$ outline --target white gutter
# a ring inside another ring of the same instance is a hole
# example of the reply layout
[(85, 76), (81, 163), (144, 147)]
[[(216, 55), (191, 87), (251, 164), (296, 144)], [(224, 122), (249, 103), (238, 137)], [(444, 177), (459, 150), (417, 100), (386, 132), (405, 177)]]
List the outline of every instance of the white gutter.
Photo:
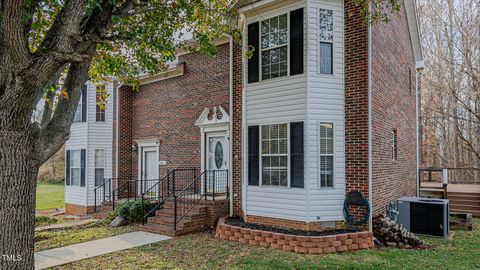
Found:
[(368, 199), (370, 206), (369, 226), (369, 230), (372, 231), (372, 208), (373, 204), (372, 187), (372, 26), (373, 25), (369, 24), (368, 29)]
[(234, 204), (233, 195), (233, 138), (233, 123), (234, 119), (233, 106), (233, 38), (230, 34), (229, 37), (229, 84), (230, 82), (229, 89), (229, 105), (230, 121), (229, 126), (230, 124), (229, 131), (229, 146), (230, 150), (229, 155), (230, 153), (229, 160), (229, 183), (230, 181), (229, 192), (230, 196), (229, 207), (230, 216), (233, 216), (233, 202)]
[(119, 98), (119, 90), (123, 85), (123, 81), (116, 89), (116, 98), (115, 103), (116, 101), (115, 108), (116, 112), (115, 115), (116, 119), (115, 124), (115, 187), (119, 186), (118, 185), (118, 164), (119, 152), (118, 154), (119, 146), (119, 119), (119, 103), (120, 105)]
[(420, 123), (420, 114), (419, 105), (420, 107), (419, 93), (420, 89), (419, 84), (421, 78), (420, 77), (424, 67), (424, 64), (422, 60), (422, 63), (416, 63), (416, 79), (415, 92), (416, 98), (415, 96), (416, 104), (416, 170), (416, 196), (420, 196), (419, 190), (420, 184), (420, 177), (419, 172), (421, 159), (420, 161), (420, 153), (419, 146), (421, 142), (421, 138), (419, 137)]

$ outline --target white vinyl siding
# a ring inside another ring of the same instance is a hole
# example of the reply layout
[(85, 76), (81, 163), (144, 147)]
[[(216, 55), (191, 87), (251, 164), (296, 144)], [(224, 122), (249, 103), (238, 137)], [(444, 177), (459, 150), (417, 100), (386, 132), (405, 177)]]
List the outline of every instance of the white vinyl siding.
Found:
[[(254, 83), (247, 84), (245, 90), (245, 122), (246, 126), (279, 124), (302, 121), (306, 120), (307, 99), (306, 82), (307, 75), (303, 74), (274, 78)], [(306, 190), (298, 188), (291, 188), (284, 186), (248, 186), (246, 181), (245, 183), (243, 197), (243, 208), (247, 215), (306, 221), (307, 211), (306, 194)], [(264, 13), (256, 14), (247, 18), (247, 23), (252, 23), (256, 21), (260, 21), (287, 13), (288, 14), (294, 10), (305, 7), (305, 2), (286, 2), (286, 4), (275, 9), (271, 9)], [(245, 159), (245, 175), (248, 175), (248, 164)], [(246, 143), (248, 140), (248, 134), (244, 133)], [(306, 51), (304, 48), (304, 59), (306, 59)], [(306, 38), (303, 44), (307, 44)], [(259, 173), (262, 174), (261, 168)]]
[[(308, 199), (309, 203), (308, 221), (334, 221), (343, 220), (343, 202), (345, 198), (345, 132), (344, 109), (344, 18), (343, 1), (333, 0), (310, 0), (308, 13), (308, 32), (309, 36), (308, 45), (308, 107), (307, 116), (305, 157), (306, 163), (306, 180), (305, 184), (309, 189)], [(319, 188), (320, 166), (320, 123), (332, 123), (334, 129), (333, 152), (333, 187)], [(333, 74), (320, 74), (320, 42), (326, 38), (319, 37), (320, 22), (319, 13), (320, 9), (333, 10)]]
[(105, 158), (104, 171), (105, 178), (112, 178), (112, 159), (113, 137), (113, 84), (111, 83), (105, 85), (108, 94), (105, 112), (105, 122), (96, 122), (96, 85), (87, 81), (87, 117), (86, 122), (73, 123), (71, 127), (71, 134), (69, 139), (66, 143), (66, 150), (86, 149), (85, 168), (85, 187), (80, 187), (66, 186), (65, 193), (65, 203), (74, 204), (84, 206), (90, 206), (94, 205), (95, 171), (95, 149), (104, 149), (104, 154)]

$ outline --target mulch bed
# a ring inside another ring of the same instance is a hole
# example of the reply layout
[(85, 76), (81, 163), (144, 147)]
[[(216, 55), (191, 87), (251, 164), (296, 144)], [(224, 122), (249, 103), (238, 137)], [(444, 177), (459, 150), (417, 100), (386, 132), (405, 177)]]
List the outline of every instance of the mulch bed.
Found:
[(239, 227), (272, 232), (284, 234), (304, 236), (323, 236), (332, 235), (356, 232), (352, 230), (342, 229), (331, 229), (323, 231), (308, 231), (291, 229), (262, 225), (251, 223), (244, 222), (244, 220), (240, 217), (229, 217), (225, 219), (225, 224), (234, 226)]

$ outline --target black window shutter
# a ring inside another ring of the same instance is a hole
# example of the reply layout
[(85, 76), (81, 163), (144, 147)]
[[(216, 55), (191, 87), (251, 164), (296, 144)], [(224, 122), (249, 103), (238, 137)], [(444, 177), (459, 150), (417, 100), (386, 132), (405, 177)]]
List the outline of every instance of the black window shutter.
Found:
[(81, 179), (80, 186), (83, 187), (85, 186), (85, 167), (86, 151), (87, 150), (83, 149), (81, 151)]
[(81, 97), (82, 99), (82, 122), (86, 122), (87, 110), (87, 85), (85, 85), (82, 89)]
[(253, 54), (252, 56), (248, 61), (248, 83), (258, 82), (259, 80), (259, 55), (260, 51), (259, 42), (259, 22), (254, 22), (256, 23), (249, 24), (248, 27), (248, 41), (249, 49), (254, 48)]
[(290, 75), (303, 74), (304, 68), (304, 18), (304, 12), (303, 8), (290, 12)]
[(248, 129), (248, 184), (258, 186), (259, 184), (259, 126), (249, 126)]
[(67, 150), (66, 152), (66, 156), (65, 165), (66, 163), (65, 170), (65, 179), (66, 185), (70, 185), (71, 181), (70, 180), (70, 150)]
[(295, 122), (290, 124), (290, 134), (291, 168), (291, 187), (304, 188), (304, 122)]

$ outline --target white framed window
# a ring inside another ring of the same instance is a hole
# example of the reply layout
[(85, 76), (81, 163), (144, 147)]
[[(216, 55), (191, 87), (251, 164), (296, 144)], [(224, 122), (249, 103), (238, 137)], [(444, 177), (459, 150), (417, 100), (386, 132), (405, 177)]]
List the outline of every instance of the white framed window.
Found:
[(95, 186), (98, 186), (103, 184), (104, 183), (105, 173), (105, 150), (103, 149), (95, 149), (95, 158), (94, 162), (95, 168)]
[(318, 186), (319, 188), (330, 187), (334, 187), (334, 127), (333, 123), (323, 122), (319, 124), (319, 181)]
[(333, 21), (334, 19), (333, 14), (333, 10), (325, 9), (318, 9), (319, 19), (319, 30), (318, 34), (319, 40), (319, 74), (333, 74), (333, 44), (334, 46), (333, 37)]
[(74, 117), (73, 122), (82, 122), (83, 104), (83, 95), (80, 96), (82, 97), (80, 97), (76, 112)]
[(396, 129), (392, 129), (391, 132), (391, 158), (393, 161), (397, 160), (397, 151), (398, 153), (397, 144), (397, 131)]
[(96, 91), (96, 122), (105, 122), (105, 118), (106, 102), (107, 95), (105, 85), (98, 85)]
[(289, 34), (288, 29), (289, 21), (289, 17), (287, 13), (261, 21), (260, 33), (261, 55), (261, 79), (264, 80), (286, 76), (288, 75), (288, 60)]
[(70, 150), (70, 185), (75, 186), (80, 186), (81, 184), (81, 169), (82, 171), (81, 164), (81, 150)]
[(289, 185), (289, 123), (282, 124), (262, 125), (260, 130), (261, 144), (260, 142), (261, 164), (261, 182), (260, 180), (262, 186), (279, 186), (288, 187)]

